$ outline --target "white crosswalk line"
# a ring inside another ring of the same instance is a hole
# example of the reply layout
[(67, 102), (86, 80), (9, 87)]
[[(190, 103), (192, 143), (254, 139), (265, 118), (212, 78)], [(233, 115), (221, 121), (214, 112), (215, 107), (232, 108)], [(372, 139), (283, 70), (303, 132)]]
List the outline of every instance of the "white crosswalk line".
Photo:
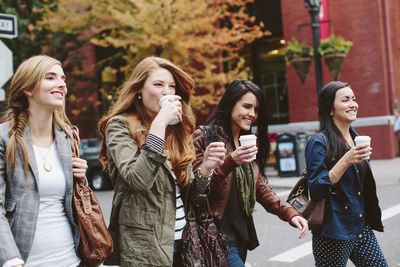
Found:
[(279, 197), (282, 197), (286, 195), (290, 195), (289, 194), (291, 190), (286, 190), (284, 191), (283, 191), (276, 193)]
[(308, 255), (312, 252), (312, 242), (310, 241), (308, 242), (303, 244), (287, 251), (278, 255), (268, 259), (269, 261), (288, 262), (293, 262)]
[[(267, 260), (269, 261), (286, 262), (291, 263), (289, 262), (294, 262), (302, 258), (311, 254), (312, 254), (312, 243), (313, 242), (309, 241), (305, 243), (289, 250), (275, 256)], [(400, 214), (400, 204), (399, 204), (382, 211), (382, 221), (386, 220), (399, 214)]]
[(392, 217), (400, 213), (400, 204), (397, 205), (387, 209), (382, 212), (382, 221), (383, 221)]

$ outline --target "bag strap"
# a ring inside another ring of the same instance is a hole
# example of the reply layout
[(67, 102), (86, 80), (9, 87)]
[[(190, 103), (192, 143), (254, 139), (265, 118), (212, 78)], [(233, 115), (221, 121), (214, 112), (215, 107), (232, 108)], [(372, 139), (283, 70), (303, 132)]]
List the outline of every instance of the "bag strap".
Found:
[(77, 126), (71, 126), (71, 133), (72, 137), (71, 144), (72, 156), (76, 158), (80, 157), (80, 143), (79, 130)]
[(212, 131), (213, 125), (209, 124), (208, 125), (204, 125), (200, 126), (200, 127), (204, 134), (205, 139), (207, 143), (207, 147), (212, 141), (213, 143), (213, 138)]

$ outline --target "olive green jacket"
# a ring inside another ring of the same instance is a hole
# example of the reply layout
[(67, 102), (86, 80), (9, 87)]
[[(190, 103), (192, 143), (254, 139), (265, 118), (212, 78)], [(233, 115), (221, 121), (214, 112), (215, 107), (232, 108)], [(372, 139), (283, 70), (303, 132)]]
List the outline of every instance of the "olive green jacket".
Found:
[[(115, 252), (106, 262), (106, 264), (119, 264), (123, 266), (172, 266), (176, 209), (176, 191), (175, 182), (170, 162), (167, 158), (166, 154), (155, 151), (145, 145), (139, 150), (137, 145), (133, 140), (128, 129), (127, 118), (121, 114), (109, 119), (106, 129), (105, 138), (109, 163), (110, 178), (114, 185), (114, 195), (109, 228), (114, 240)], [(205, 194), (210, 184), (199, 177), (194, 178), (190, 164), (189, 169), (191, 186), (194, 190), (190, 190), (190, 195)]]

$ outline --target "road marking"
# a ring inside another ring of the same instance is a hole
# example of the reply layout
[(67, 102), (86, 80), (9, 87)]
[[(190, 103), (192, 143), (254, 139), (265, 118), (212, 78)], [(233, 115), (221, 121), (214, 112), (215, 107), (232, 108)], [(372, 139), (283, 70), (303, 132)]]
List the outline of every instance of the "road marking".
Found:
[(283, 191), (276, 193), (279, 197), (286, 196), (284, 195), (289, 195), (289, 194), (291, 190), (286, 190), (284, 191)]
[(392, 217), (395, 216), (400, 213), (400, 204), (397, 205), (387, 209), (382, 212), (382, 221), (383, 221)]
[(293, 262), (308, 255), (313, 252), (312, 251), (312, 245), (311, 241), (303, 244), (287, 251), (271, 258), (267, 260), (269, 261), (288, 262), (288, 263)]
[[(289, 263), (294, 262), (310, 254), (312, 254), (312, 243), (313, 242), (309, 241), (305, 243), (287, 251), (277, 255), (267, 260), (270, 261), (286, 262)], [(386, 220), (399, 214), (400, 214), (400, 204), (398, 204), (383, 211), (382, 214), (382, 221)]]

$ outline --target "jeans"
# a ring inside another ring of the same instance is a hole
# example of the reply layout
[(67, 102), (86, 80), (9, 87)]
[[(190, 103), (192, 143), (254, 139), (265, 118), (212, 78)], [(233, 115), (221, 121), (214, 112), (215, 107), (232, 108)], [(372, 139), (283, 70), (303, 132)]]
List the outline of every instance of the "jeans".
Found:
[(174, 251), (173, 258), (173, 267), (179, 267), (183, 266), (182, 258), (181, 253), (183, 243), (181, 239), (179, 240), (175, 240), (174, 247), (173, 253)]
[(226, 257), (229, 267), (242, 267), (246, 266), (244, 264), (246, 260), (247, 254), (247, 249), (245, 245), (235, 241), (233, 242), (229, 242), (229, 246), (230, 254), (226, 252)]

